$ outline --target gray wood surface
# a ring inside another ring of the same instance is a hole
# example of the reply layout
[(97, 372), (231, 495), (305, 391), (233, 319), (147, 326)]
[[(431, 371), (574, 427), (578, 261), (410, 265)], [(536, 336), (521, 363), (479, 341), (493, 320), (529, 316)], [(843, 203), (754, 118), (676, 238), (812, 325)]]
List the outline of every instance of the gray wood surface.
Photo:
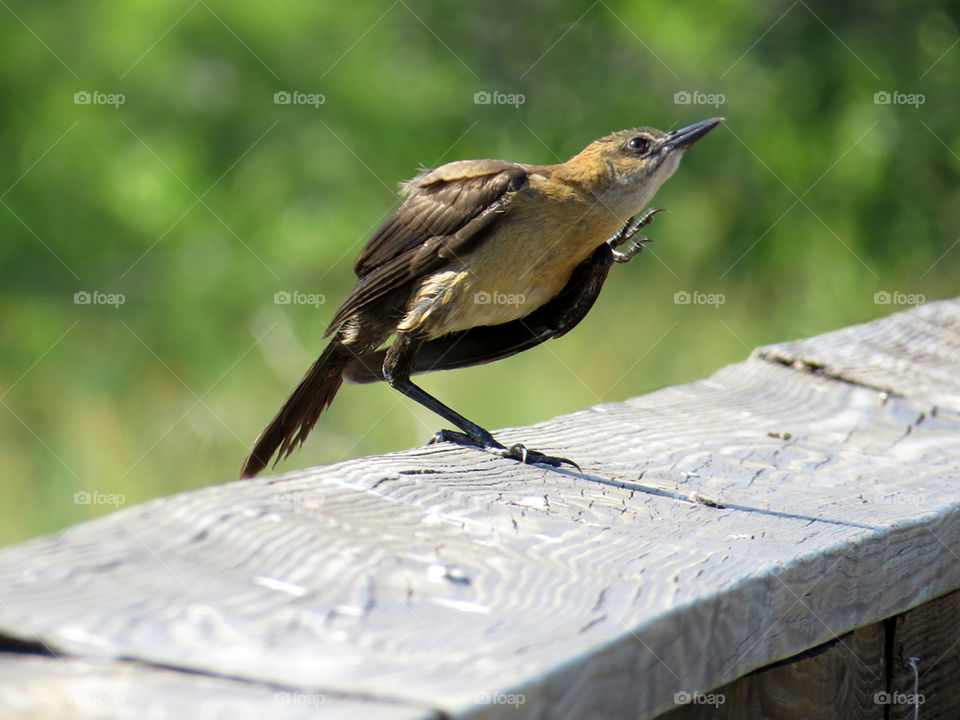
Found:
[(754, 356), (779, 362), (792, 363), (809, 371), (901, 394), (936, 405), (942, 404), (955, 410), (960, 408), (960, 374), (956, 373), (960, 353), (960, 311), (956, 301), (922, 305), (911, 311), (894, 314), (880, 322), (853, 326), (817, 337), (763, 347), (754, 352)]
[(914, 609), (896, 618), (892, 623), (893, 641), (891, 645), (891, 680), (887, 699), (890, 705), (889, 720), (913, 720), (915, 716), (914, 697), (919, 701), (919, 717), (925, 720), (956, 720), (960, 715), (960, 593), (955, 592)]
[(720, 688), (699, 693), (697, 697), (690, 697), (688, 703), (660, 716), (657, 720), (780, 720), (802, 718), (809, 720), (884, 720), (886, 707), (877, 702), (876, 694), (883, 691), (886, 676), (884, 623), (880, 622), (858, 629), (794, 659), (748, 675)]
[(779, 720), (803, 718), (807, 720), (917, 720), (957, 720), (960, 696), (960, 592), (954, 591), (894, 617), (866, 626), (784, 661), (751, 673), (729, 684), (702, 692), (682, 706), (658, 716), (657, 720)]
[(960, 392), (960, 301), (952, 300), (818, 338), (766, 348), (704, 380), (499, 434), (578, 461), (585, 473), (528, 466), (451, 446), (432, 446), (240, 483), (232, 482), (148, 503), (0, 553), (0, 633), (71, 655), (112, 660), (120, 658), (339, 697), (357, 697), (390, 705), (407, 703), (411, 719), (430, 707), (455, 717), (646, 718), (673, 707), (676, 692), (704, 691), (960, 587)]
[(106, 720), (310, 720), (320, 717), (341, 720), (405, 720), (416, 717), (425, 720), (439, 720), (438, 714), (406, 705), (376, 702), (370, 699), (337, 697), (181, 672), (151, 666), (143, 663), (61, 657), (56, 658), (0, 652), (0, 716), (7, 720), (45, 719), (50, 720), (74, 720), (91, 717)]

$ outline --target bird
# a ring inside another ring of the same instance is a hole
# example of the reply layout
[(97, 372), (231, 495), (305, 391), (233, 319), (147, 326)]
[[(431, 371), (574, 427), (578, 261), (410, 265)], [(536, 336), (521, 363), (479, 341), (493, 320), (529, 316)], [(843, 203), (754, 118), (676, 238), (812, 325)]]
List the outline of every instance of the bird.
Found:
[(661, 209), (645, 209), (661, 185), (672, 175), (685, 151), (724, 120), (717, 116), (668, 132), (645, 126), (619, 131), (594, 140), (568, 161), (549, 165), (532, 165), (493, 159), (455, 161), (421, 172), (401, 186), (402, 203), (374, 233), (353, 263), (358, 281), (334, 314), (324, 335), (330, 341), (256, 441), (241, 467), (240, 478), (255, 477), (276, 455), (276, 463), (301, 445), (344, 383), (384, 382), (458, 428), (438, 431), (431, 442), (453, 442), (526, 463), (579, 467), (569, 459), (547, 455), (519, 443), (506, 447), (490, 433), (429, 394), (410, 379), (416, 374), (494, 362), (563, 335), (579, 323), (593, 306), (613, 264), (629, 262), (650, 238), (636, 235)]

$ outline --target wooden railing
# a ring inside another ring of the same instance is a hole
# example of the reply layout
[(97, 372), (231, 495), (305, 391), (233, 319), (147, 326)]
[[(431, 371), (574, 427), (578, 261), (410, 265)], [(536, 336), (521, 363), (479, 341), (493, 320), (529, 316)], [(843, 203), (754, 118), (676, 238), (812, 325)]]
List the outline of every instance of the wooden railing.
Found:
[(928, 305), (823, 336), (759, 349), (747, 360), (699, 381), (497, 435), (579, 461), (584, 472), (529, 466), (445, 444), (238, 483), (232, 482), (151, 502), (0, 553), (0, 714), (31, 711), (39, 717), (127, 717), (131, 708), (163, 717), (582, 718), (912, 718), (919, 701), (922, 718), (955, 717), (960, 647), (960, 500), (960, 299)]

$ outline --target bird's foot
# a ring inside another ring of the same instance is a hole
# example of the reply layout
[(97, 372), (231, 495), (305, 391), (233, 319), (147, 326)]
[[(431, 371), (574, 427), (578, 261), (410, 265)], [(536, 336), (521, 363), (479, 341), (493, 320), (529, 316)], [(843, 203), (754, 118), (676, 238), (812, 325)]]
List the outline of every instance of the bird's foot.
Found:
[(430, 445), (442, 442), (449, 442), (464, 446), (469, 446), (484, 449), (483, 445), (464, 433), (445, 429), (441, 429), (433, 435), (427, 444)]
[(618, 263), (624, 263), (628, 262), (643, 249), (646, 243), (654, 242), (648, 236), (641, 236), (632, 240), (622, 252), (614, 249), (612, 251), (614, 261)]
[(481, 439), (476, 439), (465, 433), (443, 429), (435, 434), (427, 443), (434, 444), (441, 442), (450, 442), (464, 446), (474, 447), (488, 451), (501, 457), (517, 460), (525, 464), (544, 464), (557, 467), (567, 464), (582, 472), (581, 468), (574, 462), (566, 458), (550, 456), (535, 450), (529, 449), (521, 444), (514, 444), (508, 448), (497, 441), (489, 434)]
[[(653, 241), (649, 237), (643, 236), (633, 239), (636, 233), (651, 222), (657, 213), (666, 211), (662, 208), (651, 208), (639, 216), (635, 216), (629, 219), (614, 236), (607, 241), (612, 249), (614, 260), (619, 263), (626, 263), (642, 250), (645, 244)], [(625, 243), (629, 243), (625, 249), (620, 252), (616, 249)]]
[(582, 472), (580, 466), (571, 460), (562, 457), (550, 456), (535, 450), (530, 449), (519, 443), (513, 445), (508, 448), (490, 449), (494, 453), (503, 457), (517, 460), (525, 464), (544, 464), (560, 468), (563, 464), (567, 464), (575, 468), (578, 472)]

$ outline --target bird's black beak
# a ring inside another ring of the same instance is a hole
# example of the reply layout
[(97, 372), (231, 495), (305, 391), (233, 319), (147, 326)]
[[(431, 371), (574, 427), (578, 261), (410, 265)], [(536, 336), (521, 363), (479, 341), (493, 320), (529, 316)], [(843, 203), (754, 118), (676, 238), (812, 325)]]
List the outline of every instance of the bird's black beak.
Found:
[(701, 121), (671, 132), (665, 140), (663, 147), (668, 150), (679, 149), (677, 148), (686, 149), (723, 121), (723, 117), (716, 117)]

